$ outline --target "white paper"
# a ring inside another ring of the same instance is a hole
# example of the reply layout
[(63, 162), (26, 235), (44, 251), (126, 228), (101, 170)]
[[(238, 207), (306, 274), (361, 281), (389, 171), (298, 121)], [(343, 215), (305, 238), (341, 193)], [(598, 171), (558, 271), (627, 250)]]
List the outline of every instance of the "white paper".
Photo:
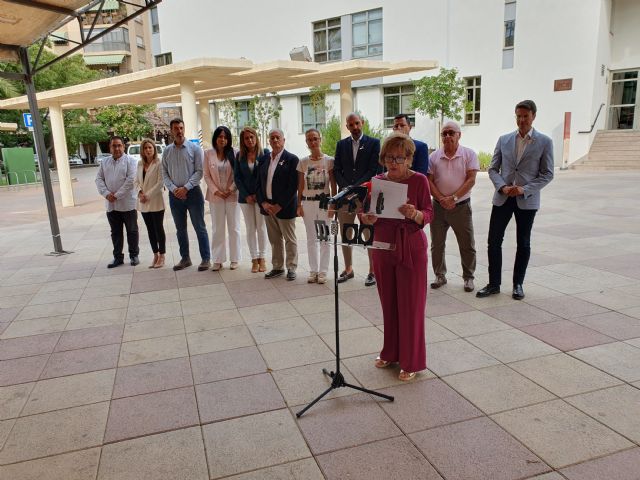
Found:
[[(370, 207), (368, 213), (374, 214), (381, 218), (401, 219), (405, 218), (398, 210), (400, 206), (407, 203), (407, 199), (408, 185), (403, 183), (399, 183), (391, 181), (373, 178), (371, 182), (371, 196)], [(383, 196), (383, 201), (379, 206), (379, 196), (381, 192)], [(379, 212), (378, 206), (382, 207), (382, 210)]]

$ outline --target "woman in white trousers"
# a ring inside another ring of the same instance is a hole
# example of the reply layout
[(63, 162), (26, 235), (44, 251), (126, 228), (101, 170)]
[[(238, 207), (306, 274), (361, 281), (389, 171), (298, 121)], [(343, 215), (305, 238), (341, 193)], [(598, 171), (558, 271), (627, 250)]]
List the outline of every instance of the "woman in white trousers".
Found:
[(267, 232), (264, 217), (260, 212), (259, 206), (256, 200), (256, 193), (258, 185), (258, 165), (263, 157), (269, 158), (270, 152), (262, 149), (256, 130), (246, 125), (240, 133), (240, 150), (234, 168), (235, 184), (239, 193), (238, 201), (245, 221), (247, 242), (252, 260), (252, 273), (266, 272), (265, 251), (267, 244)]
[(217, 271), (223, 268), (224, 263), (227, 259), (225, 223), (229, 231), (229, 241), (230, 269), (236, 269), (241, 256), (240, 229), (240, 218), (237, 189), (234, 182), (234, 172), (235, 152), (232, 146), (232, 136), (230, 130), (224, 126), (218, 126), (213, 134), (212, 141), (213, 148), (206, 150), (204, 154), (203, 171), (205, 181), (207, 185), (207, 192), (206, 197), (209, 203), (212, 225), (212, 270)]
[(310, 271), (307, 283), (315, 283), (324, 284), (326, 280), (330, 254), (330, 244), (326, 242), (317, 242), (314, 220), (327, 220), (327, 213), (319, 208), (319, 195), (324, 194), (334, 196), (336, 192), (336, 184), (333, 172), (334, 159), (321, 151), (321, 135), (319, 131), (313, 128), (305, 131), (305, 139), (311, 155), (300, 159), (298, 166), (298, 216), (302, 216), (305, 226), (307, 238), (307, 247)]

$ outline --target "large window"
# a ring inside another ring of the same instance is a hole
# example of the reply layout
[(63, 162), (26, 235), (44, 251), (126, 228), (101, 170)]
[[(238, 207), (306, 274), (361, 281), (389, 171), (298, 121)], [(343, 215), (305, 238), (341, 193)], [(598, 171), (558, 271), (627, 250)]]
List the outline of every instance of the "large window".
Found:
[(171, 52), (170, 52), (158, 55), (155, 56), (155, 61), (156, 67), (172, 64), (172, 56)]
[(315, 105), (313, 104), (309, 95), (302, 95), (300, 98), (301, 105), (302, 131), (303, 132), (310, 128), (314, 128), (319, 129), (325, 126), (326, 122), (325, 113), (325, 109), (320, 105)]
[(382, 27), (382, 8), (378, 9), (352, 14), (352, 58), (358, 58), (377, 56), (381, 56), (383, 52)]
[(514, 64), (515, 33), (516, 19), (516, 0), (505, 0), (504, 13), (504, 20), (502, 60), (502, 68), (505, 69), (513, 68)]
[[(115, 51), (130, 51), (129, 36), (129, 32), (127, 28), (122, 27), (114, 30), (88, 44), (84, 48), (85, 52), (89, 53)], [(92, 36), (94, 36), (105, 29), (95, 28), (93, 31)], [(85, 36), (89, 34), (89, 29), (85, 29)]]
[(324, 62), (341, 60), (341, 20), (339, 17), (315, 22), (313, 24), (314, 58), (314, 62)]
[(413, 84), (405, 85), (384, 88), (384, 128), (393, 128), (394, 117), (400, 113), (404, 113), (408, 115), (411, 121), (412, 125), (415, 124), (415, 109), (411, 106), (415, 90)]
[(480, 75), (475, 77), (465, 77), (467, 96), (467, 100), (471, 105), (471, 109), (465, 113), (465, 125), (476, 125), (480, 123), (480, 111), (481, 79)]

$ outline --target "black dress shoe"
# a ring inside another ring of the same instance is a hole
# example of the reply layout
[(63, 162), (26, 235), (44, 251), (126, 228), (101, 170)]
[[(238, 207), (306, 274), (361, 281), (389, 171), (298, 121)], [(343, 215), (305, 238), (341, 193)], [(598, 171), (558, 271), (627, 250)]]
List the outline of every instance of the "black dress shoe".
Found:
[(366, 278), (364, 284), (366, 286), (373, 286), (377, 284), (375, 276), (373, 273), (369, 273)]
[(522, 285), (520, 284), (515, 284), (513, 287), (512, 298), (516, 300), (522, 300), (525, 296)]
[(134, 266), (138, 265), (140, 262), (138, 256), (133, 256), (135, 257), (131, 257), (130, 262), (131, 265)]
[(288, 270), (287, 273), (286, 277), (287, 281), (292, 281), (296, 279), (296, 272), (292, 270)]
[(346, 273), (348, 272), (344, 271), (339, 275), (337, 282), (339, 283), (343, 283), (350, 279), (353, 279), (354, 277), (354, 271), (352, 270), (353, 271)]
[(179, 271), (189, 267), (193, 264), (192, 263), (189, 257), (185, 257), (180, 260), (173, 268), (174, 271)]
[(278, 277), (284, 274), (284, 270), (280, 269), (273, 269), (265, 274), (265, 279), (270, 279)]
[(490, 284), (487, 284), (487, 285), (476, 293), (476, 297), (481, 298), (487, 297), (491, 295), (500, 293), (500, 287), (498, 286), (494, 286)]
[(112, 262), (107, 265), (107, 268), (114, 268), (124, 264), (124, 259), (114, 258)]

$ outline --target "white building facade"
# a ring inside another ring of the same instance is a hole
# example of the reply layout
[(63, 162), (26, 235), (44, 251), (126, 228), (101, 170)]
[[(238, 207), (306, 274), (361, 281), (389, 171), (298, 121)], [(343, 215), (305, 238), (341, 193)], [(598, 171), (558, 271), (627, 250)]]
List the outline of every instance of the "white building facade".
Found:
[[(467, 84), (468, 99), (475, 105), (462, 121), (463, 143), (477, 151), (492, 152), (499, 135), (515, 129), (514, 106), (520, 100), (533, 99), (539, 107), (535, 127), (554, 138), (556, 166), (562, 157), (565, 112), (571, 112), (569, 164), (585, 156), (598, 129), (640, 129), (640, 1), (634, 0), (407, 0), (403, 2), (365, 0), (309, 2), (282, 0), (271, 2), (256, 0), (227, 4), (202, 0), (166, 0), (158, 6), (157, 19), (162, 55), (177, 62), (199, 57), (246, 58), (258, 63), (286, 58), (294, 47), (306, 45), (315, 61), (322, 62), (356, 59), (367, 59), (391, 61), (416, 60), (435, 60), (444, 68), (456, 67)], [(394, 77), (353, 83), (354, 107), (364, 115), (373, 127), (389, 128), (396, 113), (414, 113), (411, 108), (412, 81), (424, 75)], [(298, 154), (306, 153), (303, 131), (310, 126), (320, 126), (328, 116), (339, 114), (339, 87), (335, 84), (327, 97), (329, 112), (324, 115), (310, 104), (307, 91), (279, 91), (282, 109), (278, 123), (286, 134), (288, 149)], [(416, 113), (413, 135), (435, 148), (438, 134), (436, 121)], [(213, 122), (223, 121), (212, 106)]]

